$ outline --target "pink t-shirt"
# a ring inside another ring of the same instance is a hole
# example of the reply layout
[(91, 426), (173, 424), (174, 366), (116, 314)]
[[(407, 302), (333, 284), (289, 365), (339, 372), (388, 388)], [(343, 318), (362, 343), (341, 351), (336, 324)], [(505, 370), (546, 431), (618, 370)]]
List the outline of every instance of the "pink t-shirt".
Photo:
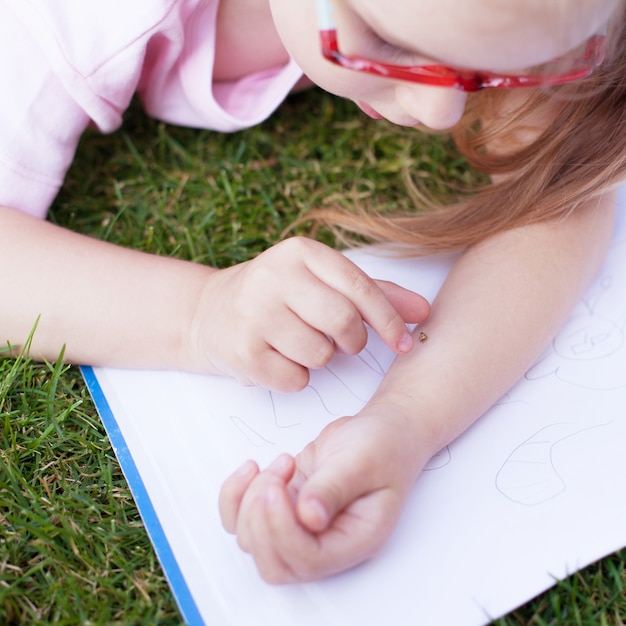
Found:
[(0, 204), (43, 217), (61, 185), (82, 132), (91, 123), (103, 132), (113, 131), (121, 124), (122, 115), (136, 92), (140, 95), (147, 113), (166, 122), (221, 131), (235, 131), (261, 122), (280, 104), (302, 74), (293, 61), (284, 66), (252, 75), (232, 83), (212, 83), (217, 0), (0, 0), (0, 131)]

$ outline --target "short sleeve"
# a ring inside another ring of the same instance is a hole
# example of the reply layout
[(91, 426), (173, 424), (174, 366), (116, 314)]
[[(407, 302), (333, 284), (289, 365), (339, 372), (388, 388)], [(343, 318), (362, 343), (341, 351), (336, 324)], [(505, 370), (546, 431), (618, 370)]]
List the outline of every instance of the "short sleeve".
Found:
[(0, 0), (0, 79), (4, 94), (0, 104), (0, 203), (43, 218), (61, 185), (74, 156), (81, 134), (90, 123), (103, 132), (111, 132), (120, 126), (123, 114), (136, 90), (143, 65), (146, 43), (178, 5), (177, 0), (145, 0), (137, 4), (122, 0), (110, 0), (106, 2), (86, 2), (80, 0)]
[(38, 217), (43, 217), (59, 189), (73, 157), (79, 138), (89, 122), (88, 116), (72, 99), (49, 67), (46, 57), (28, 32), (5, 5), (0, 3), (0, 65), (0, 82), (3, 92), (0, 102), (0, 204), (24, 211)]
[(149, 114), (167, 122), (222, 131), (233, 131), (259, 123), (279, 105), (302, 74), (294, 62), (226, 84), (213, 85), (212, 77), (218, 0), (142, 0), (134, 3), (122, 0), (88, 2), (84, 0), (0, 0), (0, 80), (3, 96), (0, 100), (0, 204), (43, 217), (62, 184), (82, 133), (91, 124), (103, 132), (112, 132), (122, 123), (122, 116), (135, 93), (139, 93)]
[(184, 29), (184, 35), (181, 39), (174, 36), (155, 38), (151, 41), (144, 65), (139, 92), (145, 108), (151, 116), (170, 123), (227, 132), (232, 132), (253, 126), (263, 121), (272, 114), (302, 77), (302, 71), (292, 59), (284, 65), (252, 74), (230, 82), (217, 83), (213, 79), (214, 50), (216, 35), (217, 0), (206, 0), (200, 3), (184, 2), (179, 17)]

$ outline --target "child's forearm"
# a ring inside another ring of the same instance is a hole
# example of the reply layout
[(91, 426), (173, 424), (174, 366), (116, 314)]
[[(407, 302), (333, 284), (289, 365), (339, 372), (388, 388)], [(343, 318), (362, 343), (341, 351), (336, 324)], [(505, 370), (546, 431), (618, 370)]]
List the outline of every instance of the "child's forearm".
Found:
[(38, 317), (39, 323), (30, 348), (30, 355), (55, 360), (64, 345), (68, 362), (122, 367), (161, 368), (230, 375), (247, 384), (255, 384), (282, 391), (302, 389), (308, 382), (309, 368), (324, 367), (337, 348), (350, 355), (362, 350), (367, 338), (366, 323), (376, 330), (388, 346), (400, 353), (411, 349), (412, 339), (404, 322), (420, 322), (428, 315), (429, 305), (422, 297), (390, 283), (372, 280), (342, 254), (320, 243), (299, 237), (281, 242), (250, 261), (221, 270), (123, 248), (71, 232), (10, 209), (0, 209), (0, 253), (8, 270), (0, 275), (0, 321), (1, 343), (23, 344)]
[(239, 545), (253, 556), (262, 576), (270, 582), (299, 582), (313, 580), (343, 570), (371, 557), (383, 544), (394, 527), (414, 481), (431, 456), (462, 432), (523, 375), (564, 321), (570, 309), (602, 262), (612, 232), (613, 198), (608, 197), (595, 209), (581, 209), (564, 222), (536, 225), (500, 234), (466, 252), (456, 263), (434, 303), (431, 316), (417, 331), (426, 333), (429, 339), (395, 361), (371, 400), (358, 415), (334, 420), (294, 460), (285, 455), (263, 470), (249, 462), (225, 482), (220, 499), (220, 510), (225, 529), (237, 535)]
[(414, 428), (417, 464), (421, 463), (452, 440), (489, 408), (517, 381), (539, 356), (564, 322), (569, 312), (602, 263), (612, 232), (615, 198), (609, 193), (596, 206), (579, 209), (565, 220), (529, 226), (497, 235), (467, 251), (457, 262), (433, 304), (431, 317), (418, 329), (428, 335), (428, 340), (420, 344), (409, 354), (398, 357), (366, 410), (384, 415), (392, 411), (407, 416)]
[[(39, 322), (32, 341), (31, 355), (55, 360), (64, 344), (69, 362), (154, 367), (159, 364), (163, 367), (193, 369), (186, 339), (186, 329), (205, 281), (214, 269), (167, 258), (158, 257), (119, 247), (77, 234), (6, 208), (0, 208), (0, 251), (5, 269), (0, 277), (0, 318), (2, 324), (0, 341), (18, 346), (25, 341), (38, 317)], [(197, 369), (207, 368), (207, 363), (197, 363)]]

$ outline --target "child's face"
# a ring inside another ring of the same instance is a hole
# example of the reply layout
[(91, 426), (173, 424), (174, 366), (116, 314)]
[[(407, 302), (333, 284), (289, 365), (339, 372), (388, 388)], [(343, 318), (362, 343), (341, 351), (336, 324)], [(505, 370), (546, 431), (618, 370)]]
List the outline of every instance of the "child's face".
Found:
[[(384, 0), (329, 0), (342, 52), (402, 65), (440, 64), (460, 68), (508, 73), (550, 61), (576, 47), (602, 28), (620, 0)], [(401, 125), (412, 126), (420, 123), (434, 129), (448, 128), (458, 121), (464, 110), (466, 94), (461, 91), (381, 78), (337, 67), (321, 56), (314, 0), (269, 0), (277, 27), (287, 49), (311, 80), (326, 90), (354, 101), (367, 113), (374, 117), (382, 117)]]

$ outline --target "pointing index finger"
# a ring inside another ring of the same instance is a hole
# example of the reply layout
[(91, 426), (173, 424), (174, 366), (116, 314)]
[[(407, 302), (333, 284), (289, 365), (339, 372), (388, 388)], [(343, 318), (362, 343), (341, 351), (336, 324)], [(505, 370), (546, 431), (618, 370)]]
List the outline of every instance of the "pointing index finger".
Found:
[[(353, 262), (338, 252), (320, 244), (321, 248), (313, 251), (307, 258), (307, 265), (310, 271), (322, 281), (349, 300), (369, 326), (378, 333), (388, 347), (399, 354), (410, 351), (413, 346), (413, 339), (407, 328), (405, 321), (380, 286)], [(415, 295), (422, 302), (422, 297)]]

